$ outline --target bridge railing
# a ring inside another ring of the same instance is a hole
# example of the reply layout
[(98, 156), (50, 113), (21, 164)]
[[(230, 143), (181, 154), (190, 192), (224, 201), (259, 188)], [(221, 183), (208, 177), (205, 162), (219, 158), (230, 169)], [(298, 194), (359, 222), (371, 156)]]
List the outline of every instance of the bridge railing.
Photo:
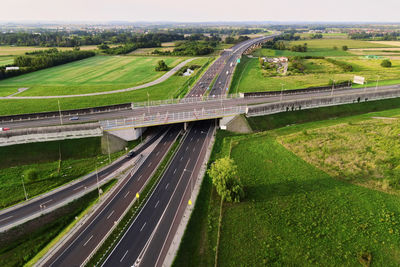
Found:
[(400, 89), (394, 89), (396, 90), (362, 92), (356, 93), (349, 95), (338, 95), (319, 97), (318, 98), (312, 97), (305, 99), (293, 100), (285, 101), (277, 103), (273, 103), (257, 105), (248, 107), (247, 116), (258, 116), (282, 112), (313, 108), (336, 105), (356, 103), (376, 100), (380, 100), (400, 97)]
[(172, 113), (168, 113), (152, 115), (146, 115), (122, 119), (118, 119), (112, 120), (101, 121), (100, 124), (104, 130), (117, 130), (120, 128), (142, 127), (181, 122), (200, 120), (230, 116), (246, 113), (246, 106), (235, 106), (233, 107), (226, 107), (215, 109), (210, 109), (194, 110), (182, 112)]
[(158, 106), (176, 104), (182, 104), (195, 103), (211, 101), (218, 101), (222, 100), (238, 98), (242, 97), (240, 94), (236, 93), (235, 94), (219, 95), (212, 95), (202, 96), (190, 97), (179, 99), (170, 99), (140, 102), (132, 103), (132, 109), (135, 108), (139, 108), (151, 106)]

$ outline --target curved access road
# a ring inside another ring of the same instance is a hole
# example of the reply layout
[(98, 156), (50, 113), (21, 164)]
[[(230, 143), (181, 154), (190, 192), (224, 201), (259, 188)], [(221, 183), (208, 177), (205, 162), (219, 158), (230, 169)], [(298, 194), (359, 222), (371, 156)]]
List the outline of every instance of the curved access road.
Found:
[(14, 96), (0, 97), (0, 99), (44, 99), (65, 98), (79, 97), (92, 96), (104, 95), (111, 94), (120, 93), (132, 91), (149, 87), (155, 85), (156, 85), (165, 81), (173, 75), (188, 63), (192, 61), (197, 58), (191, 58), (182, 62), (169, 71), (165, 74), (159, 78), (153, 81), (144, 84), (129, 88), (109, 91), (92, 93), (82, 94), (67, 95), (49, 96)]

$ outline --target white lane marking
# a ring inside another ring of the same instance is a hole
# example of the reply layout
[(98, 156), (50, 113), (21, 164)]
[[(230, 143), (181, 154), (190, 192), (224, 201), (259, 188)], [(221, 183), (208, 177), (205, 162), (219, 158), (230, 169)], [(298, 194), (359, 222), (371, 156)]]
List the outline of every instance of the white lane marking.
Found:
[(175, 168), (174, 172), (172, 173), (175, 174), (177, 169)]
[(184, 160), (183, 159), (183, 157), (181, 157), (180, 161)]
[(107, 220), (111, 217), (114, 212), (114, 210), (112, 210), (112, 211), (107, 218)]
[(49, 200), (40, 204), (39, 206), (41, 206), (52, 201), (52, 199)]
[(83, 246), (86, 246), (89, 241), (93, 238), (93, 234), (84, 244)]
[(196, 133), (198, 131), (196, 130), (193, 132)]
[(187, 146), (185, 151), (187, 151), (189, 147)]
[(156, 156), (158, 156), (160, 152), (158, 151), (156, 154)]
[(168, 183), (165, 188), (166, 190), (168, 188), (169, 184), (170, 183)]
[(124, 198), (125, 198), (129, 195), (130, 191), (129, 191), (125, 194)]
[(155, 206), (155, 208), (158, 206), (159, 202), (158, 200)]
[(195, 150), (195, 146), (193, 149), (193, 153)]
[(198, 137), (197, 142), (199, 142), (199, 138)]
[(152, 164), (152, 163), (151, 161), (148, 166), (149, 168)]
[(0, 222), (3, 221), (4, 221), (14, 216), (11, 216), (13, 215), (9, 216), (5, 218), (0, 220)]
[(138, 180), (139, 182), (142, 176), (141, 174), (138, 178)]
[(77, 190), (83, 187), (83, 185), (82, 185), (78, 187), (74, 189), (73, 190), (73, 191)]
[(142, 227), (141, 227), (140, 231), (142, 231), (144, 228), (146, 224), (146, 221)]
[(121, 263), (127, 254), (128, 252), (128, 250), (127, 250), (121, 259), (120, 261)]
[(194, 140), (193, 139), (193, 137), (191, 137), (190, 141)]

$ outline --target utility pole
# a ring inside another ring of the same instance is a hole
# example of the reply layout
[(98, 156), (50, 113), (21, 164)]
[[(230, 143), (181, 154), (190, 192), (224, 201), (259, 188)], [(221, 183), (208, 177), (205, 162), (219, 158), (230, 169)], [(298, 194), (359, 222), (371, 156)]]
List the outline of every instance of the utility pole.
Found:
[(57, 100), (58, 102), (59, 114), (60, 120), (60, 124), (63, 125), (62, 116), (61, 111), (60, 104), (59, 100)]
[(97, 156), (96, 158), (96, 172), (97, 186), (99, 197), (100, 199), (100, 195), (99, 180), (98, 173), (97, 160)]
[(24, 175), (22, 175), (22, 182), (25, 198), (27, 202), (28, 199), (27, 194), (24, 184)]
[(281, 83), (281, 91), (280, 102), (282, 102), (283, 98), (283, 86), (285, 85)]
[(333, 96), (334, 88), (335, 80), (331, 80), (333, 81), (332, 85), (331, 96)]

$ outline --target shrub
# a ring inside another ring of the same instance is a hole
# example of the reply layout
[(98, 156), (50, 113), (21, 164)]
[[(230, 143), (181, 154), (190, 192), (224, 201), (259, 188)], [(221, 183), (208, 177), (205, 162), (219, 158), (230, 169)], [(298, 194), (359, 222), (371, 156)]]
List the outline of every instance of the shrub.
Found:
[(157, 66), (155, 68), (156, 71), (167, 71), (169, 69), (166, 63), (162, 60), (160, 60), (159, 62), (158, 60)]
[(28, 169), (23, 172), (24, 180), (26, 180), (28, 182), (32, 182), (38, 179), (38, 171), (36, 169), (32, 168), (30, 169)]
[(392, 65), (391, 61), (387, 59), (386, 59), (382, 61), (381, 66), (386, 68), (390, 68)]
[(344, 45), (343, 47), (342, 45), (342, 50), (345, 51), (349, 50), (348, 49), (348, 46)]

